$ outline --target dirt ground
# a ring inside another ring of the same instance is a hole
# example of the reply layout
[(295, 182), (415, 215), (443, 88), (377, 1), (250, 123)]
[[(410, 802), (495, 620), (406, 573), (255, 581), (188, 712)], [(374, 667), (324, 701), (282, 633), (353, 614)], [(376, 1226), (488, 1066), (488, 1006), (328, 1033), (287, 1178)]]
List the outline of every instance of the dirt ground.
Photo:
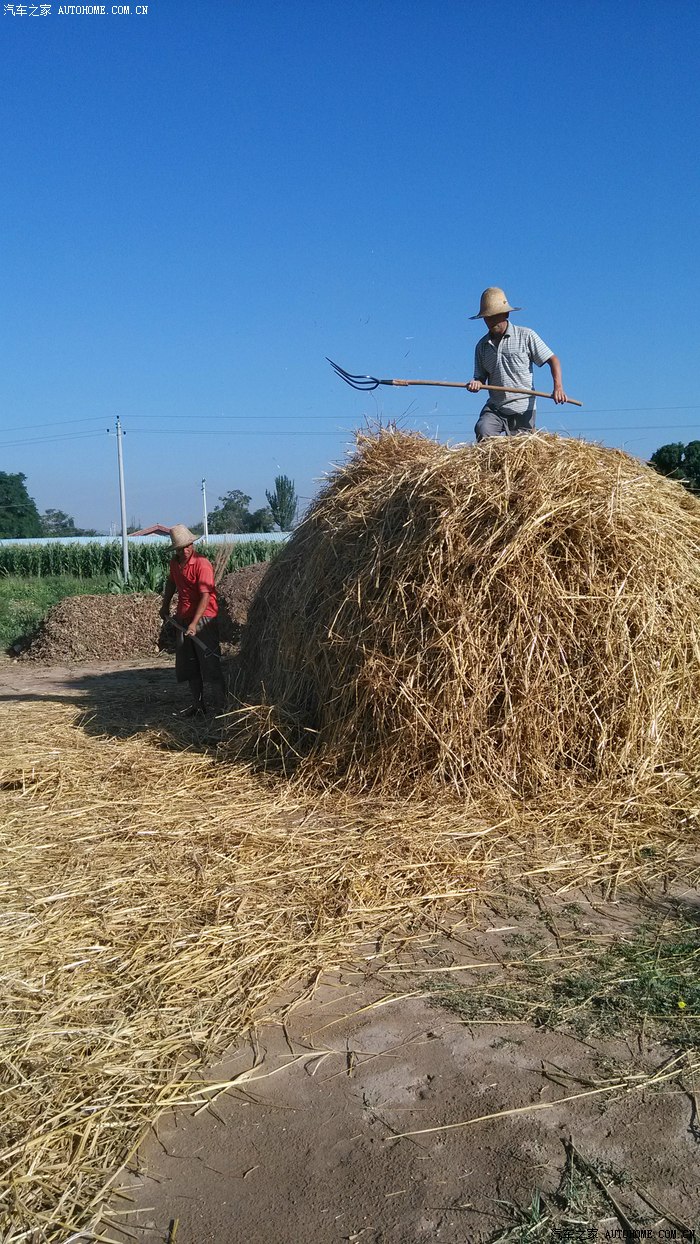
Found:
[[(691, 923), (700, 919), (697, 893), (680, 885), (663, 894), (607, 898), (599, 892), (559, 895), (538, 890), (533, 883), (484, 908), (478, 929), (453, 911), (443, 926), (392, 950), (369, 944), (355, 965), (330, 968), (314, 982), (292, 982), (275, 1019), (206, 1071), (202, 1107), (179, 1109), (162, 1116), (116, 1184), (103, 1239), (161, 1244), (327, 1244), (355, 1240), (367, 1244), (411, 1244), (434, 1239), (450, 1244), (504, 1240), (586, 1241), (625, 1238), (682, 1239), (700, 1224), (700, 1123), (695, 1083), (679, 1077), (661, 1078), (678, 1050), (648, 1041), (637, 1028), (610, 1039), (577, 1035), (574, 1030), (477, 1013), (467, 1021), (436, 1001), (436, 985), (450, 982), (472, 991), (489, 971), (507, 982), (514, 956), (546, 962), (594, 943), (603, 949), (647, 920), (682, 911)], [(165, 723), (184, 705), (168, 657), (156, 661), (41, 668), (7, 660), (0, 665), (0, 699), (73, 698), (98, 715), (100, 681), (125, 689), (124, 732)], [(212, 717), (200, 729), (215, 735), (218, 723)]]
[[(210, 1072), (213, 1081), (237, 1081), (208, 1107), (163, 1117), (120, 1186), (129, 1203), (128, 1228), (139, 1241), (168, 1241), (177, 1223), (177, 1239), (193, 1244), (282, 1244), (361, 1240), (369, 1244), (401, 1244), (434, 1239), (451, 1244), (492, 1240), (516, 1222), (538, 1191), (553, 1197), (565, 1175), (569, 1139), (585, 1158), (610, 1172), (608, 1181), (633, 1226), (661, 1230), (674, 1222), (697, 1223), (700, 1213), (697, 1173), (698, 1140), (692, 1097), (678, 1088), (586, 1096), (592, 1085), (603, 1083), (602, 1066), (650, 1071), (663, 1061), (658, 1050), (645, 1058), (624, 1042), (587, 1042), (542, 1028), (516, 1023), (465, 1024), (424, 996), (398, 993), (398, 977), (327, 976), (313, 997), (294, 1010), (284, 1025), (270, 1025)], [(577, 1237), (564, 1231), (556, 1239), (602, 1239), (622, 1225), (608, 1204), (583, 1205), (588, 1232)], [(426, 957), (453, 960), (452, 943), (438, 937)], [(495, 955), (502, 933), (486, 928), (481, 939)], [(526, 1108), (524, 1113), (460, 1126), (489, 1114)], [(641, 1190), (671, 1217), (652, 1211)], [(400, 983), (421, 987), (412, 973)]]

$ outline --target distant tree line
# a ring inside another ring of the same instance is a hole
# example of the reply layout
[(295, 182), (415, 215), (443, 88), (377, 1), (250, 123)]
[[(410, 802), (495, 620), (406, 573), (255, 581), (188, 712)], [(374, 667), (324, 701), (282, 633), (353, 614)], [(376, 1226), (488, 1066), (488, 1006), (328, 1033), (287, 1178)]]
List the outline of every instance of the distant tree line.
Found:
[(62, 511), (49, 509), (40, 515), (35, 502), (28, 492), (26, 486), (26, 477), (22, 472), (14, 473), (0, 472), (0, 538), (61, 537), (83, 535), (93, 536), (99, 534), (96, 530), (77, 528), (72, 517)]
[[(43, 537), (58, 538), (99, 535), (99, 531), (77, 527), (73, 518), (62, 510), (48, 509), (41, 515), (26, 486), (26, 476), (20, 472), (13, 474), (0, 472), (0, 539), (38, 538)], [(293, 481), (281, 474), (275, 480), (274, 490), (266, 492), (268, 505), (252, 512), (249, 508), (251, 497), (236, 488), (219, 498), (219, 503), (208, 516), (208, 526), (211, 533), (245, 532), (258, 533), (270, 532), (276, 527), (286, 532), (292, 528), (297, 513), (298, 500)], [(191, 527), (195, 534), (203, 534), (203, 523)], [(128, 530), (135, 530), (133, 523)]]
[(694, 440), (685, 445), (681, 442), (665, 444), (653, 453), (650, 460), (655, 469), (661, 474), (679, 480), (690, 491), (700, 496), (700, 440)]

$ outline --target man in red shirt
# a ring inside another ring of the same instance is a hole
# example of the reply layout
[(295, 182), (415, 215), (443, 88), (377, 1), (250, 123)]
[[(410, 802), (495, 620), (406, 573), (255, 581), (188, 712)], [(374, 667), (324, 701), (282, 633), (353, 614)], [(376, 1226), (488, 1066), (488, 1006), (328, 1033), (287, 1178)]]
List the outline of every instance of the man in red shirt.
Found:
[(213, 566), (209, 560), (195, 553), (194, 545), (196, 538), (185, 525), (179, 524), (171, 529), (170, 534), (175, 556), (171, 561), (160, 614), (164, 620), (169, 619), (172, 597), (177, 594), (175, 621), (178, 627), (176, 645), (176, 674), (178, 682), (189, 682), (193, 703), (185, 712), (185, 716), (203, 716), (205, 712), (204, 695), (204, 681), (221, 683), (222, 679), (217, 617), (218, 606)]

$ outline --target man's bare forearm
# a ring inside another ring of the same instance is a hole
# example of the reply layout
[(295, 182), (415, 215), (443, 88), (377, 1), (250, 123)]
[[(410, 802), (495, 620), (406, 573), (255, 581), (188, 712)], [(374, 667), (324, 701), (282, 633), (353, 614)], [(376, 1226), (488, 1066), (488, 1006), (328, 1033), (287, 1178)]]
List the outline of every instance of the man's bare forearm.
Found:
[(552, 355), (548, 361), (548, 365), (552, 374), (553, 386), (553, 391), (552, 395), (555, 401), (560, 404), (566, 401), (566, 395), (563, 388), (562, 373), (561, 364), (559, 359), (556, 355)]

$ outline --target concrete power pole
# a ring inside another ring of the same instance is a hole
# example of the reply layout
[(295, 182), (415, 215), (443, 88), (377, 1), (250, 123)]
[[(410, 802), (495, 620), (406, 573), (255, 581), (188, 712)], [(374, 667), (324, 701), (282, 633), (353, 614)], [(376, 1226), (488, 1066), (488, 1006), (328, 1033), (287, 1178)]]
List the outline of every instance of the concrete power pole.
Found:
[(123, 432), (119, 416), (116, 416), (116, 431), (120, 498), (123, 575), (126, 582), (129, 577), (129, 555), (127, 533), (125, 490), (122, 445)]
[(208, 529), (207, 503), (206, 494), (206, 481), (203, 477), (201, 484), (201, 488), (203, 501), (203, 534), (205, 543), (208, 539), (209, 534)]

